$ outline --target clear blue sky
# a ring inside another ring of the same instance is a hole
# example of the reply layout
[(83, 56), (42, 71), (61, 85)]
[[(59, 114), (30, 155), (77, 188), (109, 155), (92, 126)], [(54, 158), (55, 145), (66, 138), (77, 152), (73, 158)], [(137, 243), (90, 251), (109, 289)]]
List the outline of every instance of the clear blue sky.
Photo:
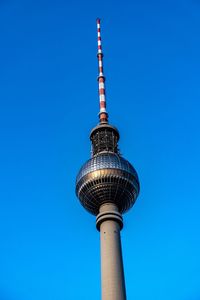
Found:
[(0, 95), (1, 102), (0, 117), (0, 261), (0, 300), (100, 300), (100, 280), (99, 235), (95, 228), (95, 218), (82, 208), (74, 193), (76, 173), (90, 155), (89, 131), (98, 122), (96, 17), (102, 17), (102, 31), (108, 106), (111, 123), (119, 128), (121, 134), (120, 148), (125, 158), (132, 162), (139, 174), (141, 185), (141, 193), (133, 209), (124, 216), (125, 224), (122, 234), (123, 250), (128, 300), (200, 300), (200, 193), (199, 189), (200, 149), (199, 131), (200, 121), (200, 2), (196, 0), (143, 1), (71, 1), (11, 1), (2, 1), (0, 5)]

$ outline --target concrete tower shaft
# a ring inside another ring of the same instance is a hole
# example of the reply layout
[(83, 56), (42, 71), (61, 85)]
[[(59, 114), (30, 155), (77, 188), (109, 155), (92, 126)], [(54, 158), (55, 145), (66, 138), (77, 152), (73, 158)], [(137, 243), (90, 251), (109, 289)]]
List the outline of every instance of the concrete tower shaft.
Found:
[(101, 254), (101, 274), (102, 296), (102, 300), (125, 300), (126, 298), (125, 282), (124, 275), (123, 263), (122, 254), (120, 231), (122, 227), (122, 219), (121, 215), (118, 211), (118, 209), (115, 204), (108, 203), (101, 206), (100, 210), (99, 217), (97, 217), (97, 227), (100, 227)]

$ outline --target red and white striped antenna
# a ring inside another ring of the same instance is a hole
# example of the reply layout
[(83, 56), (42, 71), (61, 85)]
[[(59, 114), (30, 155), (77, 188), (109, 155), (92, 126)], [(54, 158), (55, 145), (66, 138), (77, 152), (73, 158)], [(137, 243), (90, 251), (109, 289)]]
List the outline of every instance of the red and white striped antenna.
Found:
[(98, 65), (99, 73), (98, 78), (99, 92), (100, 110), (99, 115), (100, 123), (108, 123), (108, 114), (106, 110), (106, 105), (105, 86), (105, 78), (103, 72), (103, 56), (101, 40), (101, 35), (100, 20), (101, 19), (97, 18), (97, 29), (98, 47), (98, 51), (97, 55), (98, 59)]

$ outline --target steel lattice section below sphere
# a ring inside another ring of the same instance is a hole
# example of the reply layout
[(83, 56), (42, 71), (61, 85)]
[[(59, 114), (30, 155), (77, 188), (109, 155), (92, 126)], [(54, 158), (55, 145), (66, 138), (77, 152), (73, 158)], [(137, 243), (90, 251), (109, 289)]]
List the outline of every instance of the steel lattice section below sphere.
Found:
[(99, 209), (102, 204), (107, 203), (115, 203), (119, 210), (119, 212), (123, 213), (132, 207), (139, 193), (139, 183), (138, 176), (135, 170), (131, 164), (126, 160), (117, 154), (109, 152), (105, 153), (101, 153), (87, 161), (82, 167), (79, 172), (77, 176), (76, 183), (76, 193), (82, 205), (91, 213), (95, 215), (99, 214)]

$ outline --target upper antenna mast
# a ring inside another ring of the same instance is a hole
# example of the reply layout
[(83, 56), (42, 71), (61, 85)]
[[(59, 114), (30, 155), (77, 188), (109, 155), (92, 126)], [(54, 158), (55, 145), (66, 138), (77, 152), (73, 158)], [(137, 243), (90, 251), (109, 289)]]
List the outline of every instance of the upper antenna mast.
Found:
[(99, 114), (100, 124), (104, 123), (108, 123), (108, 114), (106, 110), (106, 106), (105, 87), (105, 78), (103, 72), (103, 57), (101, 41), (101, 33), (100, 24), (100, 20), (98, 17), (97, 22), (97, 28), (98, 46), (98, 54), (97, 52), (98, 61), (99, 77), (98, 75), (99, 91), (100, 110)]

